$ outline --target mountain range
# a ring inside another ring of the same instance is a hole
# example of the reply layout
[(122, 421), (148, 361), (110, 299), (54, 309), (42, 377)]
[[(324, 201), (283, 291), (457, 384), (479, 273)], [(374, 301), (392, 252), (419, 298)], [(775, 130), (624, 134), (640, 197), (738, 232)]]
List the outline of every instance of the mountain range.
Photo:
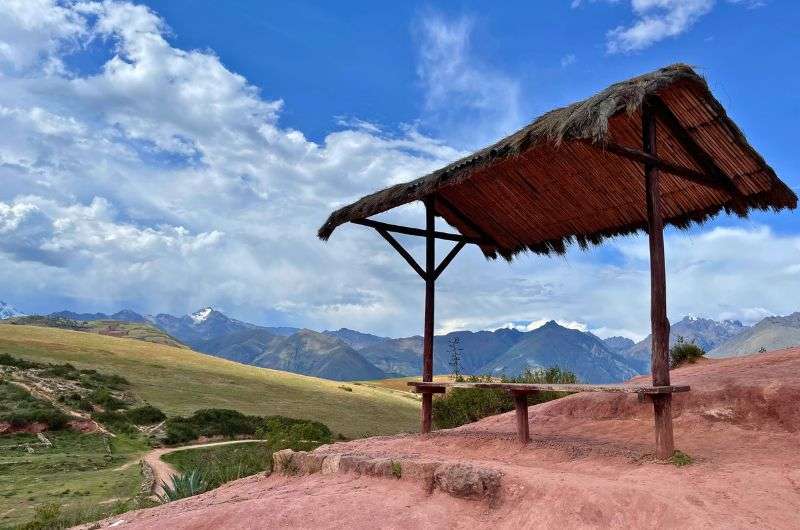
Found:
[(4, 320), (7, 319), (21, 316), (25, 316), (25, 314), (18, 311), (12, 306), (0, 300), (0, 320)]
[[(126, 309), (113, 314), (60, 311), (49, 316), (81, 321), (122, 321), (152, 326), (197, 351), (246, 364), (337, 380), (360, 380), (420, 375), (422, 361), (423, 340), (421, 336), (390, 338), (344, 328), (319, 332), (300, 328), (262, 326), (234, 319), (208, 306), (184, 317), (166, 314), (144, 315)], [(557, 366), (575, 373), (581, 381), (589, 383), (619, 382), (650, 371), (650, 336), (639, 342), (623, 337), (600, 338), (590, 333), (567, 328), (552, 321), (530, 332), (504, 328), (491, 331), (458, 331), (434, 337), (434, 374), (453, 373), (450, 362), (453, 345), (458, 348), (460, 355), (459, 370), (466, 374), (516, 375), (528, 368), (536, 369)], [(671, 325), (671, 345), (680, 337), (696, 343), (715, 357), (742, 355), (764, 348), (768, 350), (800, 344), (800, 312), (783, 317), (768, 317), (751, 327), (734, 320), (719, 321), (689, 316)], [(0, 302), (0, 318), (18, 317), (22, 314), (8, 304)]]

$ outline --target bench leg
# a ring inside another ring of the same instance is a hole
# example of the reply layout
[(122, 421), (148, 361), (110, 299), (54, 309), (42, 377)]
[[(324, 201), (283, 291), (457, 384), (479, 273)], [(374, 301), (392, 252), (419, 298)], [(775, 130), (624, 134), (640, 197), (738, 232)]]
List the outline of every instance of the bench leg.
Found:
[(431, 431), (432, 419), (432, 393), (428, 392), (422, 394), (421, 423), (421, 433), (426, 434)]
[(656, 444), (656, 457), (659, 459), (668, 459), (673, 455), (674, 449), (673, 426), (671, 408), (672, 394), (654, 394), (652, 398), (654, 409), (655, 430)]
[(516, 411), (516, 418), (518, 438), (523, 445), (529, 443), (529, 428), (528, 407), (527, 394), (523, 393), (512, 393)]

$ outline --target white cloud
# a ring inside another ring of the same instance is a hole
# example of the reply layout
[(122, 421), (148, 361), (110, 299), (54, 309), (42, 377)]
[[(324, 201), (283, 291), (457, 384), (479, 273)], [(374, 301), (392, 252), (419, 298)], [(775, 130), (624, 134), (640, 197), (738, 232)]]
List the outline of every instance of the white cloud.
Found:
[(564, 68), (573, 64), (577, 61), (576, 55), (571, 53), (562, 57), (560, 61), (561, 67)]
[[(417, 72), (426, 92), (426, 122), (440, 134), (458, 144), (473, 147), (493, 142), (522, 125), (522, 117), (519, 85), (517, 81), (479, 60), (472, 50), (473, 19), (465, 16), (454, 20), (448, 20), (435, 12), (426, 12), (419, 17), (416, 26), (416, 32), (419, 45), (419, 60)], [(484, 128), (480, 134), (476, 133), (477, 124)]]
[[(266, 100), (245, 78), (227, 69), (212, 52), (179, 50), (164, 39), (165, 23), (144, 7), (115, 2), (63, 4), (41, 3), (33, 15), (16, 11), (0, 22), (40, 16), (0, 37), (10, 50), (37, 50), (34, 54), (7, 53), (0, 62), (0, 296), (30, 310), (115, 310), (127, 304), (140, 311), (186, 312), (209, 305), (226, 308), (234, 317), (264, 322), (280, 317), (311, 328), (352, 327), (394, 336), (420, 332), (423, 284), (401, 259), (369, 229), (343, 226), (326, 245), (314, 235), (331, 209), (379, 187), (417, 177), (464, 153), (409, 126), (393, 131), (353, 118), (342, 118), (341, 128), (317, 143), (280, 124), (282, 102)], [(595, 254), (573, 251), (563, 258), (522, 257), (513, 264), (487, 263), (476, 249), (465, 249), (442, 277), (437, 290), (437, 325), (442, 329), (480, 329), (552, 319), (578, 327), (631, 336), (646, 334), (649, 311), (646, 242), (634, 238), (610, 244), (618, 260), (599, 262)], [(667, 237), (671, 318), (690, 312), (712, 316), (792, 311), (800, 293), (797, 274), (799, 239), (754, 227), (746, 229), (721, 229)], [(466, 108), (467, 123), (484, 134), (488, 129), (474, 125), (483, 119), (511, 124), (518, 109), (516, 83), (480, 64), (469, 51), (470, 21), (445, 24), (432, 18), (420, 41), (423, 79), (430, 81), (431, 113), (467, 133), (443, 107)], [(66, 70), (65, 53), (79, 53), (92, 38), (111, 47), (110, 59), (90, 74)], [(419, 205), (411, 205), (391, 214), (395, 220), (416, 226), (422, 217)], [(4, 2), (4, 14), (27, 5)], [(408, 240), (410, 250), (419, 253), (419, 242)]]
[[(607, 52), (612, 54), (636, 52), (645, 49), (658, 42), (684, 34), (701, 18), (711, 12), (715, 6), (717, 0), (631, 0), (630, 3), (635, 19), (632, 23), (619, 25), (607, 32), (606, 47)], [(765, 6), (764, 0), (726, 0), (731, 4), (740, 5), (749, 9)], [(584, 3), (579, 0), (573, 0), (570, 6), (574, 9), (579, 7)], [(618, 4), (621, 0), (602, 0), (605, 3)], [(601, 0), (590, 0), (591, 3), (599, 3)]]
[(57, 53), (66, 48), (76, 45), (79, 37), (84, 36), (86, 31), (85, 20), (72, 9), (54, 4), (51, 0), (4, 0), (0, 5), (0, 64), (20, 71), (40, 63), (45, 71), (61, 70), (61, 63)]
[(687, 30), (701, 17), (711, 11), (715, 0), (632, 0), (632, 7), (637, 19), (631, 26), (620, 26), (608, 32), (607, 49), (608, 53), (621, 53), (641, 50), (659, 41), (682, 34)]

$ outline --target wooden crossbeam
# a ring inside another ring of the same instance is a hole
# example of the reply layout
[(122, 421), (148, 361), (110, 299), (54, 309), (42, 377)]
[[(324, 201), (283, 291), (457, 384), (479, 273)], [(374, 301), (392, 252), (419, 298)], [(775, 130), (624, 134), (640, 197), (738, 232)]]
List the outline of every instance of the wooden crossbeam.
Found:
[(588, 140), (584, 142), (618, 156), (644, 164), (649, 164), (663, 171), (683, 178), (702, 185), (730, 193), (729, 186), (717, 178), (689, 168), (672, 163), (640, 150), (610, 142), (599, 144), (595, 144)]
[(435, 269), (434, 274), (434, 279), (438, 279), (441, 274), (456, 256), (459, 252), (466, 244), (464, 241), (461, 241), (456, 244), (442, 261)]
[(419, 275), (423, 280), (427, 280), (427, 274), (406, 249), (387, 231), (381, 228), (376, 228), (379, 234), (398, 252)]
[(731, 178), (720, 169), (713, 159), (697, 142), (686, 129), (668, 106), (659, 97), (651, 96), (647, 101), (658, 118), (667, 128), (699, 166), (703, 168), (704, 172), (720, 184), (729, 193), (734, 196), (741, 196), (742, 193)]
[[(350, 221), (354, 224), (385, 230), (385, 231), (399, 233), (408, 235), (427, 237), (429, 233), (424, 229), (409, 227), (376, 221), (371, 219), (361, 219)], [(437, 231), (433, 231), (433, 238), (457, 242), (464, 241), (465, 243), (481, 245), (481, 241), (458, 234)]]

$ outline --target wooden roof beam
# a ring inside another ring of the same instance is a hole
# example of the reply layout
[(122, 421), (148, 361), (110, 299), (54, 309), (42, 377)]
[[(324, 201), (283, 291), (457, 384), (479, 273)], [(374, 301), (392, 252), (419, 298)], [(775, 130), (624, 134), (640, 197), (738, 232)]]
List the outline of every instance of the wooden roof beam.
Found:
[(640, 150), (617, 144), (612, 142), (608, 142), (597, 144), (587, 139), (585, 143), (618, 156), (644, 164), (650, 164), (659, 169), (666, 172), (701, 185), (730, 193), (730, 187), (725, 183), (716, 178), (701, 172), (675, 164)]
[[(415, 236), (427, 237), (427, 231), (423, 229), (409, 227), (376, 221), (371, 219), (359, 219), (350, 221), (354, 224), (370, 227), (380, 231), (381, 230)], [(457, 234), (448, 233), (446, 232), (434, 231), (433, 233), (435, 238), (445, 240), (457, 242), (463, 242), (467, 244), (485, 245), (487, 242)]]
[(730, 194), (735, 197), (741, 197), (742, 193), (738, 188), (732, 178), (723, 172), (712, 158), (694, 139), (667, 105), (658, 96), (651, 96), (646, 99), (660, 121), (664, 123), (669, 131), (702, 169), (705, 173), (716, 181)]

